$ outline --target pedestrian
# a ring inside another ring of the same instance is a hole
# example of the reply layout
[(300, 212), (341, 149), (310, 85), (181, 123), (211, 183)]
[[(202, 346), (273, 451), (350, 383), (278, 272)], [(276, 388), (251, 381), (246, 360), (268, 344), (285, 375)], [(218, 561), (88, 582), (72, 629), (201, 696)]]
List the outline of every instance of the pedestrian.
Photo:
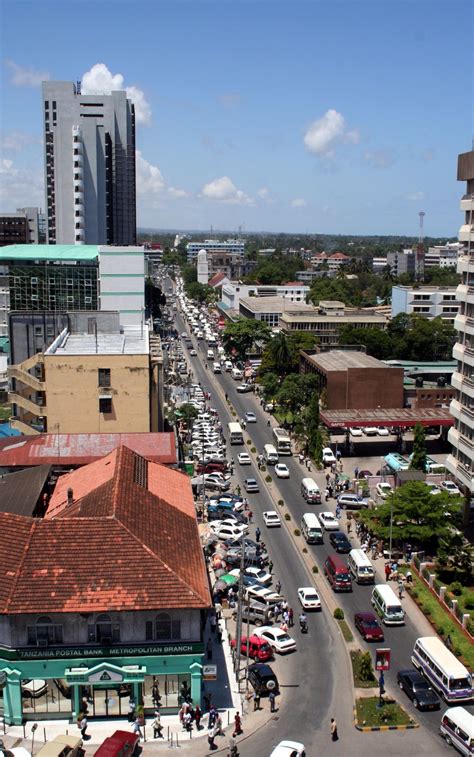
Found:
[(281, 613), (281, 609), (279, 603), (275, 604), (273, 609), (274, 613), (275, 622), (278, 622), (279, 617)]
[(412, 584), (413, 580), (412, 574), (410, 570), (407, 570), (405, 576), (406, 580), (406, 584)]
[(78, 726), (81, 732), (81, 736), (85, 741), (87, 738), (86, 733), (88, 725), (87, 717), (85, 713), (81, 713), (79, 716), (78, 721)]
[(207, 642), (206, 650), (207, 654), (207, 658), (208, 660), (212, 660), (213, 655), (211, 638), (209, 637), (208, 641)]
[(326, 488), (325, 493), (325, 501), (327, 502), (329, 500), (330, 492), (329, 493), (329, 488)]
[(194, 717), (196, 725), (197, 730), (199, 731), (200, 729), (200, 724), (202, 716), (202, 713), (200, 709), (199, 705), (196, 705), (194, 713)]
[(273, 570), (273, 562), (270, 560), (268, 564), (268, 572), (271, 574)]
[(351, 520), (348, 520), (347, 525), (347, 531), (348, 535), (350, 535), (352, 530), (352, 524)]
[(139, 737), (140, 741), (142, 737), (141, 728), (141, 724), (140, 717), (137, 716), (133, 724), (133, 734), (138, 733)]
[(234, 730), (232, 736), (233, 737), (235, 737), (242, 734), (243, 733), (240, 715), (238, 711), (235, 715), (234, 720)]
[(326, 474), (326, 483), (328, 486), (330, 479), (330, 474), (328, 471)]
[(336, 452), (336, 458), (338, 462), (341, 459), (342, 455), (341, 451), (338, 449)]
[(214, 706), (211, 706), (209, 713), (208, 724), (208, 725), (210, 729), (214, 727), (217, 716), (217, 711)]
[(155, 710), (153, 723), (152, 721), (153, 737), (154, 739), (159, 738), (164, 738), (162, 735), (163, 727), (161, 724), (161, 718), (159, 710)]
[(279, 627), (280, 629), (281, 630), (286, 633), (288, 630), (288, 625), (284, 618), (283, 619), (283, 620)]
[(253, 516), (253, 512), (254, 511), (250, 510), (248, 512), (248, 522), (249, 524), (252, 523)]
[(275, 585), (275, 589), (277, 594), (280, 594), (281, 588), (281, 584), (280, 580), (278, 580)]
[(135, 718), (134, 716), (136, 705), (135, 701), (132, 696), (129, 698), (128, 707), (128, 721), (132, 723), (133, 722)]
[(253, 698), (254, 706), (254, 711), (260, 710), (260, 698), (261, 700), (260, 690), (257, 688), (254, 692)]
[(259, 543), (260, 541), (261, 532), (259, 527), (257, 525), (257, 528), (255, 534), (256, 538), (256, 542)]
[(213, 633), (214, 634), (216, 630), (217, 622), (215, 615), (211, 615), (210, 620), (210, 627), (211, 633)]
[(343, 463), (342, 458), (339, 462), (339, 472), (342, 473), (343, 471)]
[(294, 612), (292, 608), (290, 607), (288, 611), (288, 623), (289, 627), (293, 627), (294, 625)]
[(400, 579), (398, 583), (398, 594), (400, 601), (403, 597), (404, 589), (403, 581)]
[(272, 691), (270, 691), (268, 697), (270, 705), (270, 712), (274, 713), (276, 711), (275, 704), (275, 698), (276, 700), (275, 693)]
[(203, 697), (205, 708), (208, 712), (211, 708), (211, 694), (209, 693), (204, 693)]
[(267, 425), (269, 428), (271, 424), (270, 417), (267, 421)]
[(335, 718), (331, 718), (331, 722), (330, 729), (332, 741), (336, 741), (338, 740), (338, 736), (337, 725)]
[(384, 569), (386, 581), (387, 581), (388, 583), (391, 572), (391, 568), (389, 563), (386, 563)]
[(283, 621), (287, 626), (288, 628), (289, 624), (289, 612), (286, 608), (283, 613)]
[(336, 505), (335, 516), (338, 520), (339, 519), (341, 515), (341, 509), (339, 504)]
[(359, 469), (357, 465), (354, 469), (354, 478), (356, 478), (357, 480), (359, 473)]

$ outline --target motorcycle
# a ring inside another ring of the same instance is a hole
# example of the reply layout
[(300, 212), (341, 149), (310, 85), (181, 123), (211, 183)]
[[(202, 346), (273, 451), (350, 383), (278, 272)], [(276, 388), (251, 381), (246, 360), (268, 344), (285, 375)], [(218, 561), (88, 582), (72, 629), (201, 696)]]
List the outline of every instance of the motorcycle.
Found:
[(306, 619), (300, 619), (299, 623), (300, 625), (300, 629), (301, 633), (307, 633), (308, 631), (308, 624)]

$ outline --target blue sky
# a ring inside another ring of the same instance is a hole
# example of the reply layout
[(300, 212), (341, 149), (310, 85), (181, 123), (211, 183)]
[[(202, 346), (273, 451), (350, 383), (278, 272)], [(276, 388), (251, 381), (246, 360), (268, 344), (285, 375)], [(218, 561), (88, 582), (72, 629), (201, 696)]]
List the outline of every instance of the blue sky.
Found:
[(458, 204), (465, 187), (456, 181), (457, 154), (472, 148), (472, 3), (468, 0), (247, 0), (149, 2), (117, 0), (34, 2), (2, 0), (2, 162), (1, 211), (32, 203), (44, 205), (40, 86), (41, 79), (80, 80), (91, 89), (129, 88), (138, 112), (137, 151), (138, 223), (146, 227), (208, 230), (214, 228), (348, 234), (417, 234), (419, 210), (425, 210), (425, 231), (429, 235), (455, 236), (462, 219)]

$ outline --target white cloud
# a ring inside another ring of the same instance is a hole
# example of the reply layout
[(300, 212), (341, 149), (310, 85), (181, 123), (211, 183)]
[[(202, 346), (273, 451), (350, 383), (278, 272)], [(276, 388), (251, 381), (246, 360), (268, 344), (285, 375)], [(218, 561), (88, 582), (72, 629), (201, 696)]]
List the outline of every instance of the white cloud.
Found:
[(136, 172), (137, 194), (141, 196), (151, 195), (155, 196), (159, 195), (160, 199), (179, 199), (190, 196), (185, 190), (173, 187), (167, 185), (159, 167), (152, 164), (143, 157), (141, 151), (136, 151)]
[(311, 123), (304, 137), (304, 142), (306, 149), (310, 152), (321, 156), (330, 157), (334, 154), (334, 149), (337, 143), (341, 141), (356, 144), (360, 141), (360, 135), (357, 129), (346, 131), (345, 119), (342, 114), (333, 109), (329, 109), (321, 118)]
[(305, 199), (303, 198), (295, 198), (290, 202), (291, 206), (296, 208), (301, 207), (307, 207), (307, 203)]
[(0, 162), (0, 200), (1, 206), (4, 211), (13, 210), (18, 207), (35, 206), (44, 207), (44, 194), (43, 175), (41, 170), (36, 171), (32, 169), (17, 168), (12, 160), (5, 159)]
[(201, 191), (202, 196), (210, 199), (215, 200), (229, 204), (235, 204), (248, 205), (253, 204), (253, 200), (241, 190), (236, 187), (229, 177), (223, 176), (204, 185)]
[(275, 198), (267, 187), (263, 187), (258, 190), (256, 194), (259, 199), (269, 205), (274, 204), (275, 202)]
[(42, 82), (50, 79), (49, 73), (29, 67), (23, 67), (11, 60), (6, 60), (5, 65), (11, 72), (10, 82), (15, 86), (32, 87), (39, 87)]
[(189, 196), (189, 193), (182, 189), (175, 188), (173, 187), (169, 187), (168, 190), (168, 196), (174, 199), (179, 199), (184, 198)]
[(106, 65), (102, 63), (97, 63), (88, 71), (83, 75), (81, 83), (81, 91), (83, 95), (100, 93), (109, 94), (113, 91), (125, 90), (129, 98), (131, 99), (135, 106), (136, 122), (145, 125), (150, 125), (151, 121), (151, 109), (150, 105), (147, 101), (143, 91), (134, 86), (124, 86), (124, 76), (119, 73), (113, 75)]
[(370, 151), (366, 151), (364, 154), (364, 160), (373, 167), (382, 169), (391, 167), (395, 161), (395, 155), (392, 149), (385, 148), (377, 149)]
[(26, 147), (30, 145), (38, 145), (42, 144), (42, 140), (38, 137), (32, 135), (18, 130), (14, 130), (5, 134), (4, 134), (1, 140), (1, 146), (2, 150), (12, 152), (21, 152)]
[(416, 201), (423, 200), (425, 196), (423, 191), (419, 191), (415, 192), (409, 193), (405, 195), (405, 199), (409, 200), (410, 201)]

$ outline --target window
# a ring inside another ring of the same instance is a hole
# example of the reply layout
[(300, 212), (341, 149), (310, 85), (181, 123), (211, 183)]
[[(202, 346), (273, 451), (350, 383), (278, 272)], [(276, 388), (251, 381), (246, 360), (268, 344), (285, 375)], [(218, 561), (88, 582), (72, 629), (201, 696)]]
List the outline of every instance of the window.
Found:
[(89, 643), (97, 643), (105, 645), (120, 641), (120, 627), (118, 623), (113, 622), (108, 614), (101, 614), (97, 616), (96, 623), (88, 626), (88, 639)]
[(99, 387), (111, 387), (111, 368), (98, 368), (98, 377)]
[(55, 624), (48, 616), (41, 616), (36, 620), (36, 625), (27, 627), (27, 640), (28, 645), (44, 646), (44, 647), (57, 644), (62, 644), (63, 640), (63, 629), (62, 625)]
[(40, 326), (35, 326), (34, 328), (35, 336), (43, 337), (43, 328), (40, 324)]
[(178, 619), (172, 619), (170, 615), (166, 613), (159, 613), (156, 617), (154, 621), (146, 621), (146, 640), (149, 641), (155, 640), (156, 641), (177, 640), (181, 639), (181, 621)]
[(110, 414), (112, 411), (112, 398), (106, 397), (103, 397), (99, 398), (99, 412), (105, 414)]

